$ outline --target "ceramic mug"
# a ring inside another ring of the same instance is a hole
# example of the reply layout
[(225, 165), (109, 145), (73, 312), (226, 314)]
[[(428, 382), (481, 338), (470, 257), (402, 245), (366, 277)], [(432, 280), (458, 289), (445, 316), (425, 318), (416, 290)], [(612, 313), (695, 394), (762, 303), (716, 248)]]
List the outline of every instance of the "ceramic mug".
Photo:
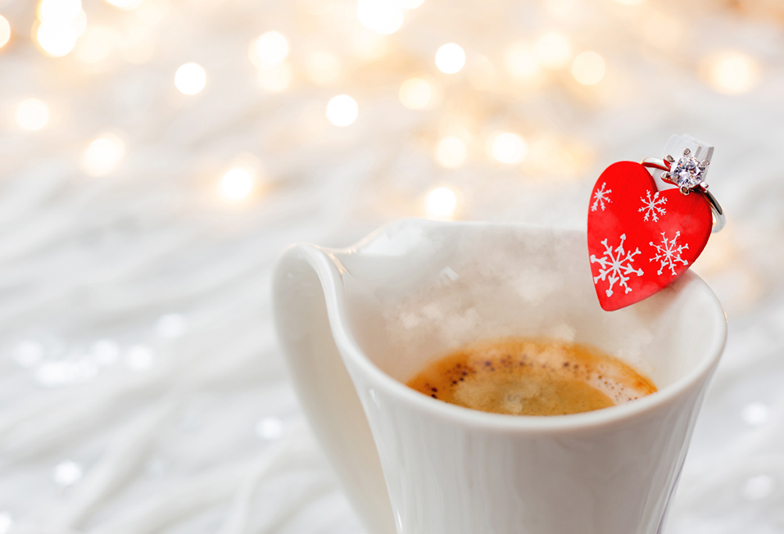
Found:
[[(276, 327), (303, 407), (315, 433), (337, 471), (347, 495), (370, 534), (653, 534), (661, 532), (702, 400), (725, 344), (726, 320), (719, 302), (705, 283), (691, 271), (653, 297), (617, 312), (603, 312), (594, 293), (584, 232), (505, 224), (403, 220), (387, 226), (352, 248), (334, 250), (303, 244), (290, 247), (280, 258), (273, 278)], [(542, 336), (592, 345), (628, 363), (650, 377), (660, 391), (627, 404), (587, 413), (548, 417), (490, 414), (448, 404), (413, 391), (404, 383), (433, 358), (466, 343), (510, 336)]]

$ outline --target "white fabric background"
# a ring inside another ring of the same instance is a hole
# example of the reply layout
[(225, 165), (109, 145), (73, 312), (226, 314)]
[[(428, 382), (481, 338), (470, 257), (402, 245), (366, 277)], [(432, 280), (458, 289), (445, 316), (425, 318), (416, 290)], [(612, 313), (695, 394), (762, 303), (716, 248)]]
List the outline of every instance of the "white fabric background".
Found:
[[(272, 331), (269, 282), (272, 263), (285, 245), (303, 240), (331, 246), (347, 245), (386, 220), (423, 214), (423, 196), (434, 186), (447, 185), (460, 192), (459, 218), (583, 226), (590, 190), (599, 172), (612, 161), (657, 156), (671, 133), (690, 133), (717, 146), (708, 181), (728, 214), (728, 227), (712, 239), (695, 269), (709, 281), (726, 307), (730, 325), (729, 343), (697, 429), (668, 527), (671, 534), (784, 533), (784, 288), (780, 274), (784, 265), (784, 17), (775, 2), (649, 2), (640, 6), (575, 1), (570, 11), (558, 14), (556, 2), (426, 0), (397, 33), (384, 39), (378, 56), (350, 44), (358, 29), (352, 2), (335, 2), (325, 15), (313, 15), (329, 1), (143, 1), (164, 7), (161, 19), (147, 24), (142, 44), (113, 46), (100, 64), (80, 63), (77, 51), (61, 59), (46, 58), (29, 39), (36, 8), (30, 0), (0, 0), (0, 12), (12, 22), (16, 37), (0, 52), (0, 533), (363, 533), (304, 423)], [(502, 76), (504, 47), (516, 40), (530, 40), (552, 26), (569, 34), (576, 50), (596, 49), (607, 59), (607, 77), (594, 89), (578, 88), (566, 71), (553, 74), (538, 88), (520, 87)], [(246, 53), (252, 39), (271, 28), (286, 33), (291, 46), (292, 83), (281, 93), (264, 92)], [(702, 74), (702, 59), (725, 47), (749, 53), (761, 67), (757, 85), (741, 95), (716, 92)], [(487, 160), (483, 143), (490, 131), (507, 128), (556, 149), (510, 168)], [(250, 198), (239, 204), (224, 203), (215, 191), (219, 178), (243, 152), (253, 154), (264, 169)], [(88, 141), (108, 130), (123, 137), (127, 153), (108, 176), (90, 177), (80, 166)], [(396, 100), (399, 83), (417, 72), (429, 73), (444, 89), (442, 102), (426, 111), (408, 111)], [(443, 169), (431, 157), (437, 138), (456, 129), (469, 136), (469, 158), (457, 169)], [(83, 0), (89, 23), (130, 32), (139, 25), (138, 13), (120, 11), (104, 2)], [(33, 95), (50, 104), (51, 122), (40, 132), (23, 132), (13, 120), (16, 103)], [(341, 73), (332, 83), (313, 84), (305, 67), (308, 52), (332, 49), (343, 60)], [(189, 98), (173, 89), (173, 71), (187, 61), (199, 61), (209, 74), (205, 91)], [(464, 72), (451, 77), (438, 73), (431, 60), (439, 44), (461, 42), (470, 57)], [(346, 91), (359, 102), (359, 119), (347, 128), (333, 127), (323, 117), (327, 100)], [(495, 66), (495, 77), (476, 68), (480, 52)]]

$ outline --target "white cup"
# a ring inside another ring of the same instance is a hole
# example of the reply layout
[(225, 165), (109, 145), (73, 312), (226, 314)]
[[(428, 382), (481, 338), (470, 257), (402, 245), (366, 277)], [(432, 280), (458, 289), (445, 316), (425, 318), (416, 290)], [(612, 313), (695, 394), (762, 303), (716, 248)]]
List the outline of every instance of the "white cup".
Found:
[[(707, 285), (691, 271), (654, 297), (610, 314), (600, 309), (592, 283), (584, 232), (505, 224), (432, 222), (406, 219), (383, 228), (353, 248), (335, 250), (300, 244), (289, 248), (279, 260), (273, 280), (276, 324), (301, 402), (316, 435), (333, 464), (353, 505), (370, 534), (660, 534), (707, 385), (720, 359), (726, 336), (726, 320), (721, 306)], [(510, 336), (545, 336), (592, 345), (627, 362), (651, 378), (660, 391), (627, 404), (587, 413), (548, 417), (516, 416), (484, 413), (448, 404), (411, 390), (404, 383), (432, 359), (468, 342)]]

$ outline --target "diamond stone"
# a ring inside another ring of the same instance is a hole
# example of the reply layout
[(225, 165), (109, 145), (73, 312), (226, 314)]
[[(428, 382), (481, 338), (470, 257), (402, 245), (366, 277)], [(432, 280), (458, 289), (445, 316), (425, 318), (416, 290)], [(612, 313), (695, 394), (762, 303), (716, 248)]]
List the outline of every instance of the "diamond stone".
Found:
[(672, 177), (680, 188), (692, 189), (698, 185), (703, 181), (705, 170), (700, 167), (700, 161), (693, 157), (683, 156), (677, 162), (671, 173)]

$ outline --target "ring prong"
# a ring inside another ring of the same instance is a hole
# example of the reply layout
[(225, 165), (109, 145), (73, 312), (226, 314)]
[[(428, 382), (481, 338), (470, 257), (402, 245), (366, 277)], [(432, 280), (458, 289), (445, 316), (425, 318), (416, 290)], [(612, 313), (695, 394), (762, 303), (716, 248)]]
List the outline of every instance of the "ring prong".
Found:
[(691, 150), (689, 148), (685, 148), (682, 155), (687, 156), (691, 154)]
[(701, 189), (703, 192), (707, 192), (709, 188), (709, 184), (704, 182), (701, 182), (699, 185)]
[(680, 192), (685, 195), (687, 195), (691, 192), (690, 191), (687, 187), (684, 186), (680, 188)]
[(703, 169), (707, 168), (710, 164), (710, 161), (708, 160), (704, 160), (704, 161), (700, 163), (699, 167), (702, 169)]
[(672, 155), (667, 155), (665, 159), (670, 163), (674, 163), (675, 161), (675, 160)]
[(663, 180), (670, 183), (675, 183), (672, 177), (671, 173), (667, 172), (663, 172), (665, 173), (662, 173), (661, 178)]

